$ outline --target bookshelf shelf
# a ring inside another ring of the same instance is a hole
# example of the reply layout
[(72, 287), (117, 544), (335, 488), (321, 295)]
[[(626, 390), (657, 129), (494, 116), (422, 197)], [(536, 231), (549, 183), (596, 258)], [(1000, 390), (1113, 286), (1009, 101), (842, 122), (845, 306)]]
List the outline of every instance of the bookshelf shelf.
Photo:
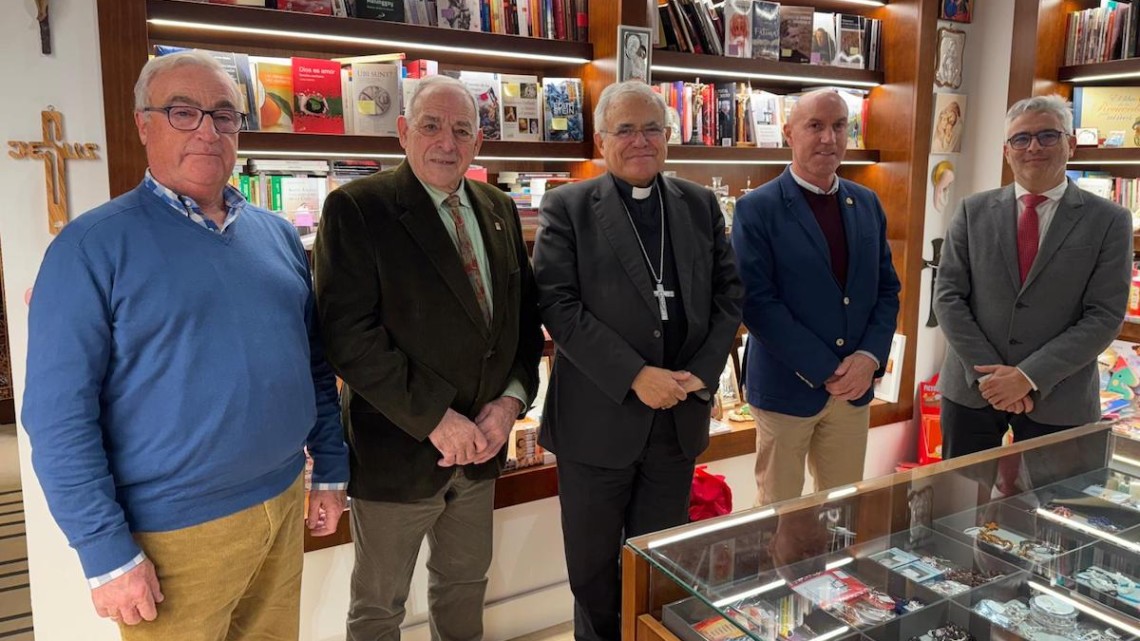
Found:
[(593, 59), (593, 48), (590, 43), (454, 30), (365, 19), (335, 17), (247, 7), (195, 3), (182, 0), (146, 0), (149, 38), (152, 42), (279, 55), (284, 51), (302, 51), (331, 56), (359, 55), (403, 51), (411, 58), (426, 57), (463, 65), (498, 65), (523, 70), (541, 70), (580, 65)]
[(1078, 148), (1069, 163), (1070, 166), (1077, 165), (1140, 165), (1140, 148)]
[[(239, 154), (246, 157), (340, 158), (403, 158), (403, 151), (396, 137), (317, 134), (251, 131), (241, 133), (239, 137)], [(592, 158), (592, 142), (573, 143), (545, 142), (484, 141), (477, 159), (481, 161), (506, 160), (540, 160), (552, 162), (579, 162)]]
[(862, 88), (868, 88), (880, 85), (884, 80), (884, 72), (849, 68), (699, 54), (683, 53), (665, 50), (654, 50), (651, 61), (653, 80), (690, 79), (695, 76), (760, 81), (756, 83), (766, 87), (799, 88), (822, 85), (833, 85)]
[(1126, 320), (1119, 335), (1119, 339), (1121, 340), (1140, 343), (1140, 322)]
[[(773, 165), (785, 165), (791, 163), (791, 148), (720, 147), (689, 145), (669, 145), (668, 150), (668, 164), (689, 163), (716, 163), (720, 162), (746, 164)], [(878, 150), (850, 149), (846, 152), (844, 164), (872, 164), (879, 161), (879, 154)]]
[(1071, 83), (1076, 85), (1095, 84), (1117, 84), (1129, 81), (1140, 81), (1140, 58), (1130, 58), (1099, 63), (1058, 67), (1057, 71), (1058, 81)]

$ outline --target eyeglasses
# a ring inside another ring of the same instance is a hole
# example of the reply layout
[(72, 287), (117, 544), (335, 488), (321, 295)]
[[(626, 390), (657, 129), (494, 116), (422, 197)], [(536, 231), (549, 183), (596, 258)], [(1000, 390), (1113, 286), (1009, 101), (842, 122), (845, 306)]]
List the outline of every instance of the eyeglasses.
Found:
[(1056, 145), (1064, 135), (1064, 132), (1053, 129), (1049, 129), (1033, 133), (1022, 132), (1010, 137), (1006, 142), (1013, 150), (1024, 150), (1029, 148), (1034, 138), (1038, 143), (1041, 147), (1051, 147)]
[(181, 131), (195, 131), (200, 127), (205, 116), (210, 115), (215, 132), (222, 134), (231, 134), (239, 132), (245, 125), (247, 114), (231, 109), (204, 110), (196, 107), (179, 105), (163, 107), (146, 107), (141, 110), (147, 112), (164, 112), (170, 125), (175, 129)]
[(631, 126), (623, 126), (614, 131), (603, 131), (600, 133), (611, 135), (622, 141), (630, 141), (635, 139), (640, 134), (644, 136), (647, 141), (655, 142), (660, 140), (665, 137), (666, 128), (656, 125), (650, 125), (642, 128), (638, 128)]
[[(430, 138), (437, 137), (444, 132), (444, 128), (439, 124), (435, 122), (424, 122), (415, 127), (423, 135)], [(475, 133), (468, 129), (460, 127), (453, 127), (451, 130), (452, 137), (458, 142), (463, 143), (469, 143), (475, 139)]]

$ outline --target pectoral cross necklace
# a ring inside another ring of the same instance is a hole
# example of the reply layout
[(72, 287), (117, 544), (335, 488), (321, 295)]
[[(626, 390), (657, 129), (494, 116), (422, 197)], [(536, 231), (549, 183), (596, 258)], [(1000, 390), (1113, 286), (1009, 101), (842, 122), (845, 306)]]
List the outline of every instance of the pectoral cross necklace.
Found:
[(657, 188), (661, 220), (660, 231), (661, 242), (660, 244), (658, 268), (655, 270), (636, 225), (628, 208), (623, 199), (621, 200), (623, 208), (630, 222), (649, 270), (656, 284), (655, 288), (651, 293), (658, 301), (661, 321), (669, 321), (666, 299), (675, 297), (675, 292), (671, 290), (666, 290), (663, 285), (664, 269), (664, 252), (666, 231), (665, 226), (665, 216), (663, 199), (659, 188)]

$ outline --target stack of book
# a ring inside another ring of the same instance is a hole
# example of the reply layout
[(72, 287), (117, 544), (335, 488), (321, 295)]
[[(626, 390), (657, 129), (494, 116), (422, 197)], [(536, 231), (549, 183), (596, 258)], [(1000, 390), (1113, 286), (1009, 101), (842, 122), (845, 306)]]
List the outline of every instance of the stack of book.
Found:
[(1132, 12), (1130, 3), (1103, 0), (1100, 7), (1070, 13), (1067, 18), (1064, 65), (1088, 64), (1135, 57), (1138, 22), (1140, 12)]

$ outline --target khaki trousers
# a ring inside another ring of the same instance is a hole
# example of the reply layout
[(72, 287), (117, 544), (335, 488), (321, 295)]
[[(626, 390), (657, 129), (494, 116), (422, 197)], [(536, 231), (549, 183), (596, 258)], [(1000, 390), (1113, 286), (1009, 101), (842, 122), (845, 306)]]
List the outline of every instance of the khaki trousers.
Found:
[(231, 515), (188, 528), (165, 532), (135, 533), (135, 538), (149, 559), (155, 564), (159, 583), (165, 599), (158, 607), (157, 620), (132, 626), (119, 624), (123, 641), (296, 641), (299, 635), (300, 581), (303, 561), (304, 501), (303, 476), (299, 477), (286, 491), (267, 501)]
[(409, 503), (382, 502), (353, 499), (350, 514), (356, 559), (351, 581), (351, 595), (347, 626), (347, 641), (398, 641), (413, 572), (422, 542), (426, 534), (430, 548), (428, 597), (430, 633), (433, 641), (479, 641), (483, 633), (483, 608), (488, 569), (491, 563), (494, 490), (494, 480), (471, 481), (457, 468), (448, 484), (432, 497)]
[(805, 457), (815, 484), (815, 492), (862, 480), (870, 413), (869, 406), (857, 407), (848, 402), (830, 398), (820, 413), (810, 417), (798, 417), (752, 408), (756, 420), (757, 452), (755, 471), (758, 491), (756, 505), (764, 505), (801, 496), (804, 484)]

